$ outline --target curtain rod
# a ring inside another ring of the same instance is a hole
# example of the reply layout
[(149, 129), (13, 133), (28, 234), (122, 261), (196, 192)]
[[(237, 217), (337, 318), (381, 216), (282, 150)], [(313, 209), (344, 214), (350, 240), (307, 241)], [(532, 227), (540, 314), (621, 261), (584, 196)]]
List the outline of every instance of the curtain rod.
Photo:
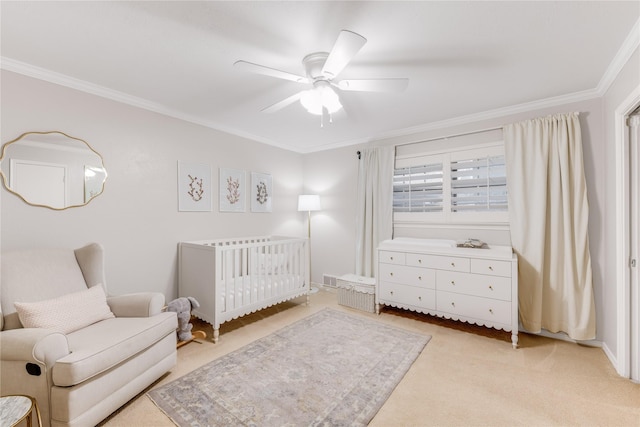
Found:
[(487, 132), (498, 130), (502, 130), (502, 126), (497, 126), (499, 127), (494, 127), (477, 130), (449, 135), (416, 141), (398, 144), (394, 146), (402, 146), (435, 141), (440, 140), (444, 140), (455, 137), (470, 135)]
[[(396, 147), (428, 142), (439, 140), (444, 140), (450, 138), (462, 136), (470, 135), (492, 131), (503, 129), (502, 125), (501, 126), (488, 128), (472, 131), (461, 133), (454, 134), (422, 140), (398, 144), (395, 144)], [(361, 159), (361, 151), (358, 150), (356, 153), (359, 159)]]

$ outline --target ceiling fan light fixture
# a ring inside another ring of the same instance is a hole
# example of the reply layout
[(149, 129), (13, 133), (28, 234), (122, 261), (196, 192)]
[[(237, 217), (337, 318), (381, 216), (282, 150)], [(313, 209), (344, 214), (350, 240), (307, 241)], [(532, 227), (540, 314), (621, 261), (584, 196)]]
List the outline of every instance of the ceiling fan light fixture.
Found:
[(332, 89), (328, 83), (318, 84), (322, 82), (317, 82), (314, 88), (306, 91), (302, 92), (300, 99), (301, 103), (308, 112), (315, 115), (323, 115), (323, 108), (326, 108), (329, 114), (333, 114), (341, 109), (342, 105), (336, 92)]

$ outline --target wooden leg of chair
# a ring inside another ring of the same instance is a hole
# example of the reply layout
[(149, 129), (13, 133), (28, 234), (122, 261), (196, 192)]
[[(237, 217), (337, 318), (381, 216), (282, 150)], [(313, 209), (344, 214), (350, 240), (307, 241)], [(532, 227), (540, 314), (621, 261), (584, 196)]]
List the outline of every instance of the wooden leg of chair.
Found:
[(195, 340), (196, 339), (206, 339), (206, 332), (204, 331), (199, 330), (197, 331), (193, 331), (192, 334)]

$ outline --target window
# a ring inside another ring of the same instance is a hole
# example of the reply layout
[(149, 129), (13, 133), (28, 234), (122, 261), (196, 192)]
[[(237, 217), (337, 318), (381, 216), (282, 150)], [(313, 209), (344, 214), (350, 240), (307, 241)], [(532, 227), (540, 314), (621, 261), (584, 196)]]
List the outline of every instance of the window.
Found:
[(441, 212), (443, 209), (443, 167), (442, 163), (435, 163), (397, 169), (394, 171), (393, 198), (393, 202), (394, 212)]
[(494, 143), (471, 149), (458, 149), (454, 151), (430, 155), (414, 155), (396, 158), (396, 168), (394, 172), (393, 198), (394, 218), (395, 222), (458, 223), (478, 224), (489, 223), (508, 223), (508, 212), (506, 170), (503, 145)]
[(505, 162), (504, 155), (490, 156), (468, 158), (459, 160), (452, 160), (450, 164), (451, 172), (451, 212), (478, 212), (489, 211), (493, 212), (507, 211), (507, 195)]

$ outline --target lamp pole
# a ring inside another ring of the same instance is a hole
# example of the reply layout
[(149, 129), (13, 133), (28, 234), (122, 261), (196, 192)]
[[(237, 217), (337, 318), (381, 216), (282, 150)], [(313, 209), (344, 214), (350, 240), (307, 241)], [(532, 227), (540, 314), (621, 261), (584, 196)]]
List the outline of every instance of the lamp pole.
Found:
[(311, 211), (316, 211), (321, 209), (319, 195), (300, 195), (298, 199), (298, 211), (307, 211), (308, 217), (308, 235), (309, 277), (309, 293), (313, 293), (318, 292), (318, 288), (312, 287), (311, 270)]
[(318, 292), (320, 290), (317, 288), (312, 286), (312, 282), (311, 249), (311, 210), (309, 210), (308, 213), (308, 243), (309, 247), (308, 251), (309, 255), (309, 277), (310, 282), (309, 284), (310, 288), (309, 293), (313, 294), (314, 293)]

